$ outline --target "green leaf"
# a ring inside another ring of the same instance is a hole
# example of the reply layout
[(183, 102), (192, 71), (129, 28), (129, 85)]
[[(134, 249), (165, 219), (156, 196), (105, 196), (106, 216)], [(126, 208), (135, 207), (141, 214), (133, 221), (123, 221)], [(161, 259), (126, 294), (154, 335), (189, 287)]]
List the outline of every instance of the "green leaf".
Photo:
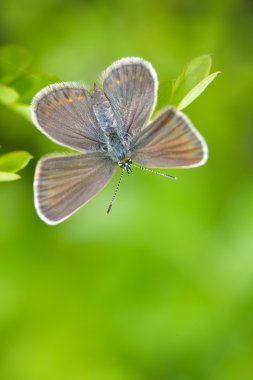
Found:
[(19, 95), (15, 90), (8, 86), (1, 84), (0, 85), (0, 102), (5, 105), (10, 105), (18, 100), (19, 96)]
[(13, 173), (1, 172), (0, 170), (0, 182), (8, 181), (12, 181), (17, 180), (21, 178), (19, 175)]
[(44, 87), (52, 83), (55, 83), (60, 81), (56, 75), (45, 73), (30, 73), (26, 71), (26, 69), (30, 62), (30, 55), (28, 51), (20, 46), (10, 45), (7, 45), (0, 47), (0, 102), (21, 115), (31, 122), (30, 105), (32, 99), (35, 94)]
[(3, 83), (8, 84), (12, 82), (22, 75), (25, 75), (25, 70), (29, 64), (31, 60), (30, 54), (27, 50), (22, 47), (14, 45), (6, 45), (1, 47), (0, 48), (0, 82)]
[[(207, 86), (217, 75), (217, 72), (211, 79), (206, 85), (201, 92), (195, 92), (195, 88), (206, 78), (207, 78), (210, 72), (212, 61), (210, 55), (203, 55), (196, 58), (189, 62), (183, 71), (176, 80), (174, 80), (172, 84), (171, 103), (178, 107), (188, 95), (191, 92), (191, 101), (186, 104), (189, 105)], [(196, 95), (194, 98), (194, 93)]]
[(1, 84), (0, 85), (0, 103), (5, 104), (3, 105), (7, 106), (24, 117), (29, 121), (31, 122), (31, 118), (30, 105), (17, 103), (20, 99), (20, 97), (16, 90), (8, 86)]
[(181, 110), (185, 108), (197, 98), (205, 89), (217, 76), (220, 72), (216, 72), (212, 74), (211, 74), (205, 78), (199, 83), (190, 91), (188, 93), (181, 101), (178, 105), (177, 107), (180, 111)]
[(0, 171), (3, 172), (7, 172), (14, 173), (21, 170), (22, 169), (26, 166), (32, 157), (28, 152), (24, 151), (17, 151), (9, 153), (0, 156)]

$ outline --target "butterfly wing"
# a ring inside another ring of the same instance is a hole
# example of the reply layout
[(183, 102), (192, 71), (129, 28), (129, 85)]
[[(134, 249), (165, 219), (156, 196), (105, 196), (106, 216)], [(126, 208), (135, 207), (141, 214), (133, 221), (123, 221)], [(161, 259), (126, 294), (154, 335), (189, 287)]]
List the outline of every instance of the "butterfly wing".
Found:
[(132, 134), (141, 130), (141, 129), (148, 121), (154, 109), (156, 102), (158, 82), (156, 73), (151, 64), (140, 58), (124, 58), (112, 64), (102, 75), (103, 87), (104, 92), (110, 103), (120, 127), (121, 127), (123, 133)]
[(40, 218), (48, 224), (56, 224), (66, 219), (88, 201), (99, 191), (106, 185), (113, 175), (117, 167), (111, 160), (107, 159), (103, 153), (94, 152), (85, 154), (70, 154), (66, 155), (54, 154), (46, 156), (38, 162), (35, 173), (34, 186), (34, 193), (35, 207)]
[(153, 122), (140, 132), (141, 133), (132, 140), (132, 159), (143, 166), (162, 168), (172, 168), (174, 167), (183, 168), (200, 166), (206, 162), (208, 157), (208, 150), (207, 145), (204, 139), (194, 127), (189, 119), (181, 112), (171, 107), (163, 111)]
[(39, 92), (33, 99), (31, 107), (33, 121), (39, 130), (56, 142), (60, 144), (82, 152), (89, 151), (98, 147), (103, 140), (103, 135), (97, 126), (92, 107), (92, 99), (90, 94), (84, 86), (72, 82), (68, 83), (58, 83), (48, 86)]

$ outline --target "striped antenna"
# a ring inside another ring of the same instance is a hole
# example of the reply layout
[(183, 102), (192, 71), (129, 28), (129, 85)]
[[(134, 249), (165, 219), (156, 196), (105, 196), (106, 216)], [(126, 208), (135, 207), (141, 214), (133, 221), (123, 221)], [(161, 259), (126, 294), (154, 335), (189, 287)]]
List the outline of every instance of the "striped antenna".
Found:
[(121, 182), (123, 177), (124, 171), (123, 169), (122, 172), (121, 172), (119, 180), (114, 193), (113, 195), (110, 203), (107, 210), (107, 216), (110, 213), (112, 206), (116, 196)]
[(137, 165), (131, 163), (131, 167), (132, 166), (141, 170), (149, 172), (160, 175), (164, 177), (169, 178), (174, 180), (178, 179), (177, 178), (171, 175), (159, 172), (146, 167), (141, 166), (137, 166)]

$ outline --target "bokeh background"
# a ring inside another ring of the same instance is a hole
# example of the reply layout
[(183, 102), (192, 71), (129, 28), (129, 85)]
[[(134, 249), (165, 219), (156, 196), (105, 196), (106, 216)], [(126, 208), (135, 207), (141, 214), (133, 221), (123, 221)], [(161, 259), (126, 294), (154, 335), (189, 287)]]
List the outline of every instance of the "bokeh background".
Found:
[(34, 158), (23, 172), (21, 181), (0, 184), (0, 380), (212, 380), (253, 379), (253, 174), (253, 103), (252, 99), (253, 79), (253, 5), (251, 0), (168, 0), (111, 0), (75, 1), (55, 0), (2, 0), (0, 6), (1, 44), (14, 43), (27, 48), (33, 57), (30, 70), (55, 74), (65, 81), (82, 80), (93, 84), (101, 71), (115, 60), (125, 56), (140, 56), (152, 62), (161, 82), (176, 77), (188, 61), (201, 54), (212, 53), (214, 71), (219, 69), (223, 72), (198, 99), (184, 111), (207, 139), (211, 157), (205, 166), (189, 170), (169, 170), (179, 178), (175, 182), (140, 171), (124, 178), (110, 217), (105, 213), (117, 181), (117, 175), (101, 193), (70, 219), (55, 227), (46, 226), (36, 215), (33, 204), (32, 182), (36, 161), (44, 154), (61, 150), (20, 115), (0, 105), (0, 134), (1, 152), (28, 150)]

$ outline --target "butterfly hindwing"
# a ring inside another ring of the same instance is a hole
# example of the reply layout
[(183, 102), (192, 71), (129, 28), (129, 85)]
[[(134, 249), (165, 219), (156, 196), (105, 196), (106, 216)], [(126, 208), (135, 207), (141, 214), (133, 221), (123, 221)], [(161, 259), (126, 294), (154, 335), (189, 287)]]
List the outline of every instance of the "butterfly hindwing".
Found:
[(64, 220), (76, 211), (87, 202), (99, 191), (107, 184), (115, 172), (117, 165), (105, 157), (103, 153), (96, 152), (84, 154), (53, 154), (46, 156), (39, 161), (36, 168), (34, 183), (34, 189), (35, 207), (40, 217), (48, 224), (56, 224)]

